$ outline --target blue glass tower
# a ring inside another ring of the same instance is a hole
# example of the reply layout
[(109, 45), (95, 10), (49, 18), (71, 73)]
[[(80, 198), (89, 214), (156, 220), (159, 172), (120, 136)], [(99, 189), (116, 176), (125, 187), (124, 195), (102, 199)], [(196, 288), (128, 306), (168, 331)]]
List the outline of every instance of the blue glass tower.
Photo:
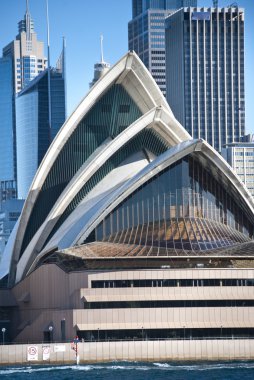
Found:
[(0, 183), (11, 184), (16, 183), (17, 176), (16, 161), (16, 147), (15, 100), (16, 94), (22, 90), (25, 86), (46, 68), (47, 61), (44, 55), (44, 46), (43, 42), (37, 40), (37, 36), (34, 30), (34, 25), (31, 17), (27, 0), (26, 5), (26, 12), (23, 19), (18, 23), (18, 34), (15, 39), (3, 48), (3, 55), (0, 59), (0, 150)]
[(48, 69), (43, 72), (21, 91), (16, 99), (16, 119), (17, 141), (17, 169), (18, 197), (24, 199), (27, 195), (34, 176), (50, 144), (56, 135), (65, 120), (65, 81), (63, 73), (56, 69), (51, 69), (50, 75), (51, 126), (49, 120), (49, 106)]
[(15, 153), (15, 109), (14, 105), (13, 82), (14, 82), (13, 75), (13, 63), (11, 57), (4, 57), (0, 59), (0, 121), (1, 119), (0, 128), (0, 181), (5, 181), (14, 180), (16, 176)]
[(134, 50), (144, 63), (153, 76), (160, 88), (163, 94), (166, 96), (166, 85), (165, 62), (165, 18), (175, 11), (177, 9), (184, 7), (197, 6), (197, 0), (132, 0), (132, 19), (128, 25), (128, 34), (129, 50)]

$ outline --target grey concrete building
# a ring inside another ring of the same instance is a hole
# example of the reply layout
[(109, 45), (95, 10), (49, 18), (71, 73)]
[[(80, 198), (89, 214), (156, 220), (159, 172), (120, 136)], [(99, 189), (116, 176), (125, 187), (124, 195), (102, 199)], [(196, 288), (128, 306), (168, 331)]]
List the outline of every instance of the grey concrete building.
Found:
[(197, 0), (151, 0), (147, 1), (141, 0), (132, 0), (132, 19), (128, 25), (128, 40), (129, 50), (135, 51), (144, 63), (151, 73), (159, 86), (163, 94), (166, 96), (165, 60), (165, 17), (174, 12), (175, 10), (185, 6), (197, 6)]
[(233, 142), (238, 142), (240, 138), (245, 132), (245, 106), (244, 83), (244, 9), (236, 7), (227, 8), (185, 8), (177, 11), (166, 19), (166, 57), (167, 99), (176, 117), (179, 121), (194, 138), (202, 138), (209, 142), (216, 150), (221, 151), (223, 145)]

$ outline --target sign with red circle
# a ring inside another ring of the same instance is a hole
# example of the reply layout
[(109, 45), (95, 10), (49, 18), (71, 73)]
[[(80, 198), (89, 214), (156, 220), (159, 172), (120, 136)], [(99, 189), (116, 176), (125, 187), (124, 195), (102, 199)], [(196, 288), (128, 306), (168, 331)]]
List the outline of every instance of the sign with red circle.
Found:
[(28, 346), (27, 349), (27, 360), (30, 361), (34, 361), (38, 360), (38, 346)]
[(43, 356), (43, 360), (49, 360), (50, 358), (50, 346), (43, 346), (42, 349)]

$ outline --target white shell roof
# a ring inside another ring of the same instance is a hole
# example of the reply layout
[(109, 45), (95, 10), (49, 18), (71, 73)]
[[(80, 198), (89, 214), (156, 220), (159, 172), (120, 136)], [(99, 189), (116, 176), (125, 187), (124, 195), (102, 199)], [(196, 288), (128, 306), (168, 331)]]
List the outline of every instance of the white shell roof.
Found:
[[(248, 191), (232, 171), (230, 167), (223, 159), (209, 144), (202, 140), (192, 140), (190, 136), (175, 118), (163, 95), (149, 72), (135, 53), (129, 52), (104, 75), (91, 89), (62, 127), (45, 156), (35, 176), (22, 212), (19, 224), (13, 233), (11, 239), (12, 243), (7, 248), (6, 256), (11, 257), (13, 264), (12, 268), (13, 274), (17, 267), (16, 281), (22, 279), (34, 266), (38, 260), (50, 250), (56, 247), (66, 248), (66, 245), (79, 244), (114, 207), (142, 184), (169, 165), (192, 152), (201, 151), (206, 158), (215, 164), (222, 175), (232, 183), (250, 211), (254, 214), (254, 202)], [(108, 138), (89, 158), (71, 180), (57, 200), (47, 217), (33, 237), (20, 259), (19, 258), (22, 242), (30, 216), (36, 204), (36, 200), (51, 168), (70, 136), (88, 112), (114, 82), (121, 84), (139, 107), (143, 115), (114, 139)], [(55, 233), (42, 251), (42, 247), (56, 222), (82, 187), (103, 164), (109, 158), (127, 142), (145, 128), (153, 128), (171, 148), (151, 162), (144, 160), (142, 166), (136, 165), (129, 166), (131, 178), (127, 175), (117, 184), (115, 172), (109, 173), (108, 178), (112, 179), (112, 189), (108, 188), (108, 192), (100, 193), (96, 207), (89, 206), (89, 197), (85, 198)]]

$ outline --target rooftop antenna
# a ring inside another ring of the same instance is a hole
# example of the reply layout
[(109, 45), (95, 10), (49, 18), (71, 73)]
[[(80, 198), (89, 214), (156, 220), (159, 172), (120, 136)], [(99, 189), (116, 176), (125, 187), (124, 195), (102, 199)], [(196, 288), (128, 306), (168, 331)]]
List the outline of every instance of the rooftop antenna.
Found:
[(104, 63), (103, 47), (103, 36), (101, 33), (100, 38), (101, 52), (101, 62)]
[(103, 46), (103, 36), (101, 33), (100, 38), (100, 45), (101, 61), (96, 63), (94, 66), (94, 77), (92, 81), (89, 85), (90, 87), (90, 88), (103, 76), (108, 72), (110, 68), (110, 64), (104, 61)]
[(48, 62), (48, 103), (49, 121), (49, 128), (51, 132), (51, 88), (50, 69), (50, 43), (49, 24), (49, 19), (48, 4), (48, 0), (46, 0), (46, 8), (47, 26), (47, 44)]
[(26, 0), (26, 12), (25, 16), (26, 24), (26, 35), (28, 40), (30, 41), (31, 39), (31, 27), (30, 22), (31, 24), (31, 18), (29, 10), (29, 2), (30, 1)]
[(64, 85), (65, 101), (65, 120), (67, 116), (67, 91), (66, 74), (66, 39), (67, 38), (63, 37), (63, 75), (62, 73), (64, 80)]

